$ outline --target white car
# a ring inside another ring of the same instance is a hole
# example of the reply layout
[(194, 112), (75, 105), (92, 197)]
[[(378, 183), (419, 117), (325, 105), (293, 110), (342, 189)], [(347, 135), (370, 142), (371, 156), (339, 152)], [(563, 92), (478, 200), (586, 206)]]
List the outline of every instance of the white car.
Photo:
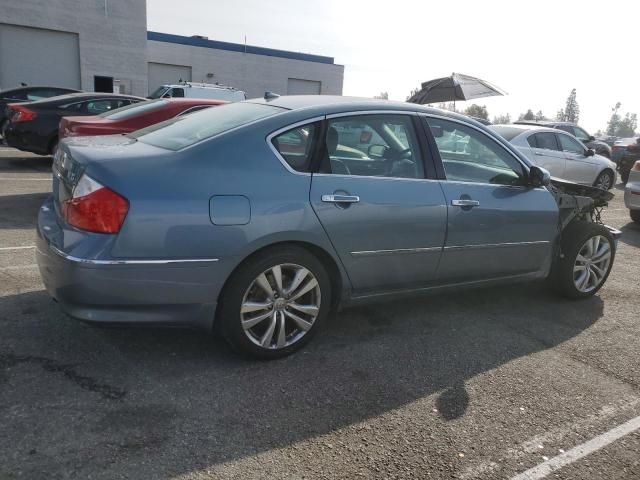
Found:
[(232, 87), (216, 84), (184, 82), (179, 84), (169, 85), (163, 85), (157, 88), (148, 98), (152, 99), (163, 98), (180, 98), (184, 97), (189, 98), (221, 100), (231, 102), (242, 101), (246, 99), (246, 95), (244, 91), (236, 89)]
[(624, 198), (626, 207), (629, 208), (631, 218), (635, 223), (640, 223), (640, 161), (636, 161), (632, 168), (631, 168), (625, 190)]
[(515, 146), (533, 163), (548, 170), (553, 177), (585, 185), (592, 185), (607, 190), (611, 189), (616, 181), (616, 164), (604, 156), (598, 155), (569, 133), (556, 129), (527, 125), (493, 125), (489, 127), (498, 133)]

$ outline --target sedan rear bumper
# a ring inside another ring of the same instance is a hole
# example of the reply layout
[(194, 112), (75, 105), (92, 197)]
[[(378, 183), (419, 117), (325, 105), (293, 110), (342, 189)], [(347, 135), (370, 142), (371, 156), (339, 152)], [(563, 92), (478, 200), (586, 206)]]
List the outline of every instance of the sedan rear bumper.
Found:
[[(36, 257), (43, 283), (48, 292), (70, 316), (89, 322), (109, 324), (133, 324), (185, 326), (207, 329), (212, 328), (218, 295), (227, 273), (220, 275), (217, 259), (159, 260), (97, 260), (80, 258), (67, 254), (52, 244), (43, 232), (43, 220), (39, 217)], [(49, 214), (41, 211), (40, 216)]]
[(627, 184), (625, 188), (624, 200), (626, 207), (632, 210), (640, 209), (640, 182), (635, 182), (630, 180)]

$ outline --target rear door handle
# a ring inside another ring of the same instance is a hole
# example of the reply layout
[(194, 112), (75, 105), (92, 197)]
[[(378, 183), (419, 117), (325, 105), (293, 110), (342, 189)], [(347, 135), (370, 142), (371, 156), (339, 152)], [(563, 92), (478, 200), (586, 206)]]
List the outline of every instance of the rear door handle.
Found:
[(466, 199), (459, 199), (455, 200), (455, 199), (451, 201), (451, 205), (453, 206), (466, 207), (470, 207), (479, 206), (480, 202), (476, 200)]
[(358, 203), (360, 200), (359, 196), (351, 195), (345, 195), (333, 194), (331, 195), (322, 195), (321, 200), (327, 203)]

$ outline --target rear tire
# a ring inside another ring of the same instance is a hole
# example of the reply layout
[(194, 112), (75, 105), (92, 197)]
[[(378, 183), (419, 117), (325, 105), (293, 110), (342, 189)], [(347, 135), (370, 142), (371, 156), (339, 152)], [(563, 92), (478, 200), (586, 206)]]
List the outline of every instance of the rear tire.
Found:
[(215, 322), (216, 328), (235, 351), (260, 359), (275, 359), (289, 355), (305, 346), (313, 337), (325, 321), (331, 307), (331, 283), (328, 273), (319, 260), (304, 248), (293, 246), (269, 248), (246, 260), (230, 277), (222, 292)]
[(552, 280), (554, 288), (565, 297), (576, 299), (589, 297), (595, 294), (604, 284), (608, 277), (614, 261), (616, 248), (614, 239), (608, 229), (602, 225), (590, 222), (576, 221), (568, 226), (562, 233), (561, 253), (555, 262), (552, 273)]
[(630, 210), (630, 216), (633, 221), (640, 224), (640, 210)]

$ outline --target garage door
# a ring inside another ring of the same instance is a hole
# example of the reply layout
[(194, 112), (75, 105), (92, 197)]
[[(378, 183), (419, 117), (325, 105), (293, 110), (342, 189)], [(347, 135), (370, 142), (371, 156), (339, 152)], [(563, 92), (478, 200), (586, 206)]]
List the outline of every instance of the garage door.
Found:
[(287, 93), (289, 95), (298, 95), (321, 94), (321, 81), (304, 80), (302, 79), (288, 78)]
[(10, 25), (0, 23), (0, 90), (12, 88), (22, 84), (56, 86), (71, 88), (80, 88), (80, 77), (78, 35), (73, 33)]
[(180, 80), (185, 81), (191, 81), (192, 70), (190, 66), (175, 65), (171, 64), (148, 62), (148, 78), (149, 94), (156, 90), (160, 86), (166, 84), (177, 84)]

